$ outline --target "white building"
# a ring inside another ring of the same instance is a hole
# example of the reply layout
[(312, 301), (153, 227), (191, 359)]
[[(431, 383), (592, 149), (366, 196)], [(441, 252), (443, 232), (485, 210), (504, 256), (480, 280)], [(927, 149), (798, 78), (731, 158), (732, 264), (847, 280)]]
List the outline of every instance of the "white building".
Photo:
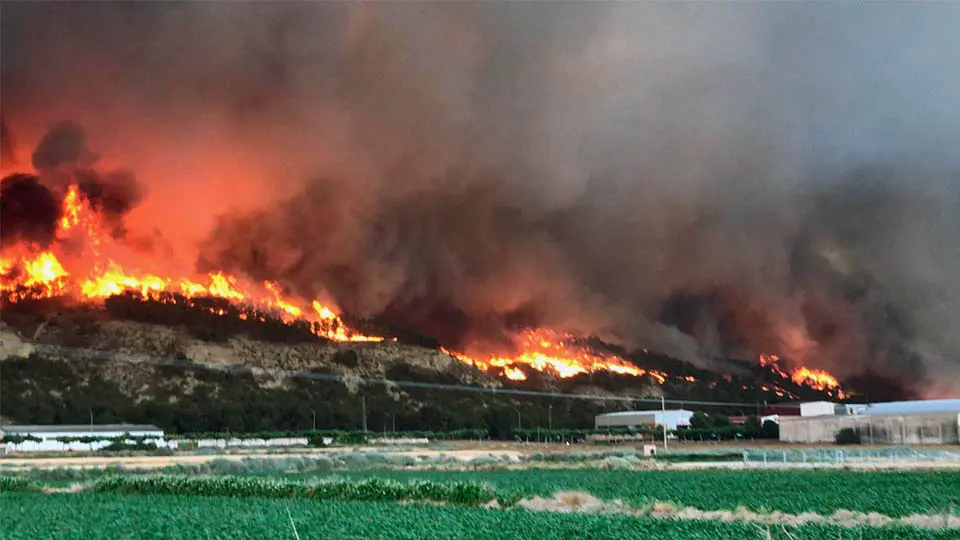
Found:
[(863, 404), (845, 404), (838, 407), (838, 414), (855, 415), (864, 414), (869, 405)]
[(868, 415), (902, 415), (917, 414), (940, 413), (960, 413), (960, 399), (939, 399), (935, 400), (906, 401), (894, 402), (878, 403), (867, 405), (861, 414)]
[(619, 428), (631, 428), (661, 426), (665, 425), (670, 430), (674, 430), (681, 426), (689, 426), (693, 411), (678, 409), (680, 410), (667, 410), (627, 411), (608, 413), (597, 415), (595, 419), (595, 427), (599, 429), (604, 427)]
[(834, 416), (877, 415), (900, 415), (960, 412), (960, 399), (941, 399), (937, 400), (928, 400), (889, 402), (868, 404), (839, 404), (823, 401), (800, 403), (801, 417)]
[(836, 415), (837, 404), (825, 401), (818, 401), (814, 402), (801, 403), (800, 407), (801, 417), (830, 416)]
[[(6, 451), (11, 452), (64, 451), (86, 451), (99, 450), (112, 444), (116, 438), (127, 436), (133, 438), (147, 438), (159, 447), (176, 448), (176, 441), (165, 441), (163, 429), (150, 425), (114, 424), (108, 425), (17, 425), (3, 426), (0, 432), (0, 436), (18, 437), (30, 437), (41, 440), (29, 440), (7, 444)], [(81, 442), (76, 439), (98, 439), (91, 442)], [(133, 439), (128, 439), (128, 443), (133, 443)]]

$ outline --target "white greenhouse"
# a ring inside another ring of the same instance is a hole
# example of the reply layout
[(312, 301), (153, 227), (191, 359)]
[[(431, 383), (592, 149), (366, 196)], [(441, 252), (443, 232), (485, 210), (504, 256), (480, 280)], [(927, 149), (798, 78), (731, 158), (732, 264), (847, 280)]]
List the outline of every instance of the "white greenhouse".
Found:
[(6, 443), (7, 452), (76, 451), (95, 451), (108, 446), (120, 437), (130, 437), (124, 441), (130, 443), (138, 439), (154, 443), (158, 447), (176, 447), (176, 441), (166, 441), (164, 431), (158, 427), (150, 425), (112, 424), (108, 425), (9, 425), (0, 427), (0, 436), (10, 439), (22, 438), (27, 440)]

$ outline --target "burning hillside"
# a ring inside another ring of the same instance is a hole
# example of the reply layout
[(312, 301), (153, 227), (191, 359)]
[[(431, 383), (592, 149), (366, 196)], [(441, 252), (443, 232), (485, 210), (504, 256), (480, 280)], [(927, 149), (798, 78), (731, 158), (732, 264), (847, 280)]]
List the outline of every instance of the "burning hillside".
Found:
[(760, 365), (769, 368), (782, 378), (791, 380), (798, 385), (804, 385), (827, 393), (840, 399), (845, 398), (844, 393), (838, 381), (833, 375), (821, 370), (811, 369), (803, 366), (786, 371), (780, 357), (773, 354), (760, 354)]
[[(38, 176), (20, 173), (6, 177), (1, 182), (5, 240), (0, 253), (0, 291), (6, 304), (46, 298), (62, 298), (77, 302), (97, 304), (112, 297), (127, 295), (162, 303), (182, 304), (222, 316), (234, 316), (241, 319), (273, 317), (287, 324), (304, 324), (317, 337), (344, 342), (379, 342), (390, 337), (365, 334), (349, 327), (335, 309), (317, 299), (306, 300), (287, 294), (279, 283), (268, 280), (258, 282), (221, 271), (175, 275), (163, 272), (164, 264), (137, 253), (126, 244), (122, 214), (132, 203), (119, 195), (132, 190), (119, 190), (109, 180), (118, 176), (97, 172), (92, 161), (80, 165), (78, 155), (87, 154), (79, 127), (68, 123), (58, 125), (41, 143), (33, 159), (40, 173), (56, 167), (57, 178), (65, 187), (62, 191), (44, 185)], [(513, 380), (526, 380), (528, 369), (553, 373), (563, 378), (602, 371), (631, 376), (645, 376), (662, 385), (669, 375), (658, 371), (642, 369), (615, 354), (605, 353), (570, 335), (546, 329), (526, 328), (511, 335), (506, 346), (463, 351), (440, 348), (445, 352), (483, 371), (496, 371)], [(824, 373), (808, 379), (795, 373), (793, 380), (799, 384), (809, 383), (819, 389), (838, 388), (836, 380)], [(48, 155), (51, 147), (64, 148), (63, 138), (70, 142), (66, 160)], [(204, 299), (219, 299), (244, 309), (231, 311), (200, 301)], [(105, 194), (113, 194), (112, 204)]]
[[(335, 341), (356, 342), (380, 342), (384, 336), (366, 335), (349, 328), (334, 308), (317, 300), (303, 300), (285, 294), (280, 285), (268, 280), (257, 282), (216, 270), (205, 274), (171, 275), (151, 267), (151, 257), (140, 257), (124, 243), (122, 215), (107, 213), (102, 193), (117, 193), (108, 176), (98, 173), (91, 162), (80, 165), (80, 154), (87, 154), (82, 130), (74, 124), (65, 123), (57, 125), (43, 140), (34, 156), (35, 166), (42, 172), (56, 167), (57, 178), (66, 186), (62, 192), (42, 184), (39, 176), (20, 173), (5, 177), (2, 182), (3, 247), (0, 251), (0, 290), (6, 303), (45, 298), (61, 297), (84, 303), (98, 303), (110, 297), (133, 293), (141, 298), (166, 303), (182, 303), (220, 315), (226, 315), (225, 309), (201, 305), (197, 299), (214, 298), (252, 309), (233, 314), (241, 318), (273, 316), (289, 324), (306, 322), (314, 335)], [(598, 370), (637, 376), (647, 373), (623, 359), (595, 353), (572, 343), (573, 337), (546, 330), (526, 330), (518, 334), (516, 355), (495, 354), (479, 357), (456, 352), (450, 354), (485, 371), (499, 367), (509, 379), (525, 380), (523, 368), (554, 372), (562, 378)], [(47, 155), (66, 147), (66, 156)], [(113, 207), (125, 208), (125, 201), (117, 199)], [(136, 261), (136, 265), (120, 264), (119, 260)]]

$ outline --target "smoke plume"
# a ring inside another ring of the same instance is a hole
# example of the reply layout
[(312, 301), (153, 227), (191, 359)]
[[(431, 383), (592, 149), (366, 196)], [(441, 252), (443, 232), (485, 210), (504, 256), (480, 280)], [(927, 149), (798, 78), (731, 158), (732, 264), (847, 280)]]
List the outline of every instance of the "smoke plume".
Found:
[(55, 238), (57, 223), (61, 216), (61, 201), (47, 188), (41, 184), (36, 176), (25, 174), (14, 174), (4, 178), (0, 184), (0, 246), (23, 242), (47, 247)]
[(0, 117), (0, 163), (0, 167), (12, 166), (16, 165), (16, 145), (12, 135), (8, 129), (4, 120)]
[[(33, 138), (62, 118), (77, 119), (101, 153), (122, 160), (150, 187), (150, 196), (129, 213), (131, 226), (158, 228), (198, 264), (278, 280), (301, 294), (327, 297), (352, 314), (378, 317), (460, 344), (491, 341), (517, 325), (537, 324), (615, 339), (704, 363), (717, 356), (751, 359), (759, 352), (775, 352), (846, 375), (868, 372), (916, 381), (930, 395), (955, 394), (960, 380), (960, 229), (957, 137), (960, 133), (959, 80), (947, 67), (956, 63), (960, 6), (945, 4), (788, 4), (583, 3), (219, 4), (215, 3), (5, 4), (2, 9), (2, 89), (5, 121)], [(33, 162), (45, 167), (86, 159), (68, 131), (40, 146)]]
[(143, 199), (143, 189), (131, 172), (123, 171), (99, 171), (94, 166), (98, 157), (87, 149), (85, 131), (76, 122), (65, 121), (56, 124), (41, 139), (32, 155), (32, 163), (37, 174), (15, 173), (0, 180), (2, 188), (0, 199), (0, 235), (3, 245), (24, 242), (46, 247), (54, 240), (61, 215), (65, 191), (71, 184), (76, 184), (81, 196), (100, 217), (116, 238), (125, 237), (124, 217)]

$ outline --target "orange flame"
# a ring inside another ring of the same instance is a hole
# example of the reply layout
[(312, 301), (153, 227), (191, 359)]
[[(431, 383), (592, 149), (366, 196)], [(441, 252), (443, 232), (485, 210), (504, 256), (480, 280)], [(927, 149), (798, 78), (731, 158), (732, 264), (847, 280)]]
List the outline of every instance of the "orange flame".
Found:
[[(149, 273), (134, 272), (123, 267), (111, 258), (101, 255), (110, 245), (110, 237), (106, 234), (99, 218), (82, 196), (76, 185), (71, 185), (64, 196), (62, 213), (56, 236), (58, 240), (81, 240), (82, 257), (93, 262), (91, 270), (75, 275), (65, 269), (58, 254), (62, 246), (58, 244), (50, 251), (42, 251), (26, 246), (17, 246), (0, 252), (0, 292), (5, 292), (8, 301), (15, 302), (30, 298), (43, 298), (55, 296), (69, 296), (82, 301), (96, 301), (133, 291), (144, 298), (167, 302), (177, 301), (160, 293), (176, 293), (188, 299), (200, 297), (215, 297), (275, 312), (288, 324), (301, 320), (309, 322), (314, 333), (331, 340), (376, 342), (384, 339), (379, 336), (366, 336), (349, 329), (334, 311), (315, 300), (311, 303), (312, 313), (294, 300), (285, 298), (278, 284), (270, 282), (257, 286), (223, 272), (214, 272), (204, 276), (167, 278)], [(223, 308), (210, 308), (210, 312), (221, 316), (227, 313)], [(250, 316), (242, 312), (239, 317), (245, 320)]]
[[(825, 391), (832, 396), (835, 392), (837, 398), (844, 399), (844, 393), (837, 379), (826, 371), (802, 367), (797, 368), (788, 373), (781, 368), (779, 364), (781, 360), (780, 357), (774, 354), (765, 353), (760, 355), (759, 360), (761, 365), (769, 368), (783, 378), (792, 380), (796, 384), (810, 387), (821, 391)], [(782, 394), (778, 388), (777, 394)]]
[(661, 372), (642, 369), (617, 356), (600, 354), (576, 343), (573, 336), (542, 329), (537, 330), (526, 330), (515, 337), (515, 347), (521, 352), (508, 355), (500, 354), (487, 355), (469, 354), (442, 349), (446, 353), (485, 372), (493, 368), (502, 368), (505, 377), (515, 380), (526, 380), (526, 375), (518, 366), (527, 366), (538, 371), (550, 371), (563, 378), (601, 371), (606, 371), (624, 375), (640, 376), (648, 375), (660, 384), (666, 383), (667, 375)]

